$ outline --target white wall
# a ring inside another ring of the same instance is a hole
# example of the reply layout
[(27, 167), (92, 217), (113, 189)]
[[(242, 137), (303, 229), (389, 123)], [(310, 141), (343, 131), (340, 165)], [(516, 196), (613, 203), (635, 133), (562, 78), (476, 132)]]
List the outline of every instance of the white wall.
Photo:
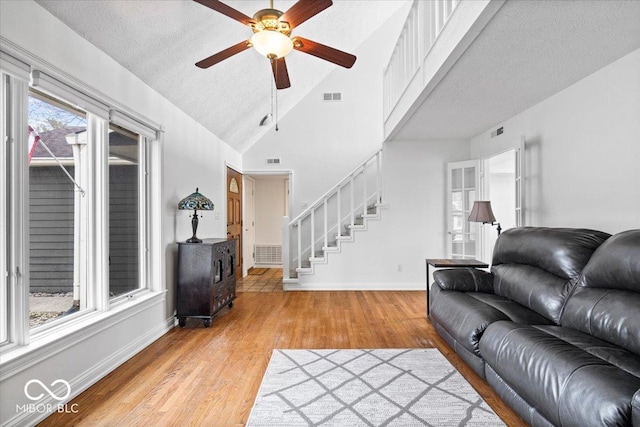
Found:
[(504, 151), (520, 141), (520, 134), (526, 138), (525, 225), (585, 227), (612, 233), (640, 227), (640, 50), (637, 50), (518, 115), (491, 128), (504, 127), (504, 135), (491, 139), (489, 129), (471, 140), (471, 156), (476, 159)]
[(255, 245), (282, 245), (282, 219), (286, 212), (285, 184), (286, 176), (277, 178), (269, 177), (260, 177), (254, 176), (256, 182), (255, 197), (256, 206), (255, 213), (255, 231), (256, 235), (255, 240)]
[[(74, 341), (58, 346), (47, 355), (49, 362), (31, 359), (10, 372), (3, 371), (0, 392), (2, 397), (0, 423), (17, 422), (15, 404), (28, 403), (22, 390), (27, 379), (39, 378), (44, 382), (53, 375), (63, 375), (72, 385), (72, 396), (76, 395), (164, 333), (173, 326), (176, 249), (175, 242), (192, 236), (188, 212), (177, 211), (177, 202), (198, 188), (215, 203), (217, 211), (204, 213), (198, 231), (198, 237), (225, 237), (226, 231), (225, 162), (242, 169), (242, 160), (240, 155), (109, 57), (67, 27), (33, 1), (0, 1), (0, 32), (5, 42), (97, 90), (130, 109), (162, 125), (165, 130), (163, 139), (162, 226), (161, 244), (166, 256), (163, 264), (166, 290), (158, 304), (135, 308), (136, 315), (123, 315), (121, 320), (106, 328), (93, 328), (90, 337), (87, 330), (78, 332)], [(21, 423), (32, 424), (33, 420), (21, 419)]]
[[(383, 153), (383, 201), (389, 207), (381, 210), (381, 221), (368, 221), (368, 231), (356, 232), (354, 242), (342, 243), (341, 253), (328, 253), (329, 264), (316, 264), (314, 275), (301, 275), (299, 288), (308, 289), (424, 289), (426, 276), (425, 258), (441, 258), (445, 256), (445, 235), (446, 171), (448, 162), (467, 160), (469, 156), (469, 141), (393, 141), (385, 145)], [(296, 289), (294, 284), (288, 289)]]
[[(382, 116), (382, 74), (408, 12), (409, 2), (353, 53), (357, 56), (357, 61), (351, 69), (336, 68), (279, 122), (279, 131), (271, 130), (243, 155), (243, 164), (246, 170), (262, 170), (270, 168), (265, 164), (266, 157), (280, 157), (282, 162), (276, 168), (293, 171), (294, 183), (290, 216), (294, 217), (301, 212), (303, 203), (312, 203), (369, 156), (381, 148), (383, 139)], [(342, 102), (323, 102), (324, 92), (342, 92)]]

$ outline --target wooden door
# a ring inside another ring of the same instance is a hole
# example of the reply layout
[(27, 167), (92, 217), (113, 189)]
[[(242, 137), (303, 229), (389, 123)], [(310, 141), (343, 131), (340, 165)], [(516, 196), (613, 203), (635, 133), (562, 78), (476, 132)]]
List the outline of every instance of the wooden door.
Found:
[(242, 278), (242, 174), (230, 168), (227, 168), (227, 238), (236, 240), (235, 267), (236, 278)]

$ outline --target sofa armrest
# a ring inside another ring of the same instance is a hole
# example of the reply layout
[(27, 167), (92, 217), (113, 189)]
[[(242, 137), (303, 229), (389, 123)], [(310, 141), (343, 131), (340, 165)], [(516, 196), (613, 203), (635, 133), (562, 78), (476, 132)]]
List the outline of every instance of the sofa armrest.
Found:
[(460, 269), (450, 269), (436, 270), (433, 274), (434, 281), (438, 286), (444, 290), (452, 290), (464, 292), (474, 292), (493, 293), (493, 274), (485, 271), (471, 268), (464, 268)]
[(640, 427), (640, 388), (634, 395), (632, 398), (631, 404), (632, 408), (632, 426), (636, 427), (634, 426)]

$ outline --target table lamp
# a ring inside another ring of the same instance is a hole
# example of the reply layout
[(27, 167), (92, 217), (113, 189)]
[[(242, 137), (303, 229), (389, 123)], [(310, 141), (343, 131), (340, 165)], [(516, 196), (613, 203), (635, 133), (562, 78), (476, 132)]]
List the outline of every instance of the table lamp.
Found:
[(196, 191), (180, 201), (178, 205), (178, 209), (183, 210), (194, 210), (192, 217), (192, 226), (193, 236), (185, 242), (189, 243), (202, 243), (202, 240), (196, 237), (196, 233), (198, 224), (198, 217), (197, 210), (214, 210), (214, 205), (211, 200), (199, 193), (196, 187)]

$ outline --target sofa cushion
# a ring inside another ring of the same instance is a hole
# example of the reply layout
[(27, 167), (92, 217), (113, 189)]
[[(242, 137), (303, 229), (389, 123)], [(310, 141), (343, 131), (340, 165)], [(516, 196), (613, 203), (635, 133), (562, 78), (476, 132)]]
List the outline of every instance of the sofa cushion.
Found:
[(500, 320), (511, 320), (528, 324), (549, 324), (550, 321), (521, 305), (497, 295), (474, 292), (461, 292), (442, 289), (437, 282), (432, 286), (432, 294), (431, 299), (433, 303), (430, 310), (433, 321), (446, 331), (457, 343), (479, 357), (479, 341), (486, 328), (493, 322)]
[[(480, 353), (489, 367), (507, 384), (532, 407), (555, 425), (570, 426), (598, 426), (631, 425), (633, 396), (640, 387), (640, 378), (636, 375), (640, 370), (640, 360), (633, 354), (608, 343), (578, 331), (554, 326), (528, 326), (506, 321), (498, 321), (490, 325), (485, 332), (480, 343)], [(609, 359), (608, 354), (615, 355)]]
[(573, 328), (615, 344), (640, 356), (640, 230), (631, 230), (613, 236), (596, 250), (567, 301), (561, 319), (562, 326)]
[(494, 275), (494, 294), (513, 300), (558, 324), (564, 304), (571, 290), (594, 251), (611, 235), (594, 230), (559, 228), (526, 227), (507, 230), (499, 237), (495, 245), (491, 270)]
[(545, 325), (552, 324), (553, 322), (534, 311), (527, 308), (513, 301), (500, 296), (498, 295), (474, 292), (466, 294), (496, 309), (504, 314), (510, 320), (515, 322), (524, 324)]
[(436, 270), (433, 274), (434, 282), (439, 285), (442, 289), (449, 290), (454, 290), (462, 292), (482, 292), (493, 293), (493, 275), (485, 271), (472, 268), (459, 268), (457, 269), (450, 269)]

